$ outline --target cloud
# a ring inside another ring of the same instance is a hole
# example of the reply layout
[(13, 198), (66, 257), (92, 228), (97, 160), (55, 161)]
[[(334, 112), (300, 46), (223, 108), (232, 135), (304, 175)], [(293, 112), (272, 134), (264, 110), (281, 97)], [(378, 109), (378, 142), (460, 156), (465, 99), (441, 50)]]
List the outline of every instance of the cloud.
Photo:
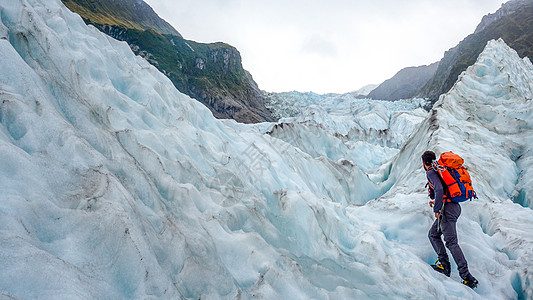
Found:
[(328, 58), (333, 58), (338, 56), (338, 48), (336, 44), (331, 40), (327, 37), (322, 36), (318, 34), (313, 34), (313, 35), (306, 37), (301, 46), (300, 51), (303, 54), (313, 54)]
[(274, 0), (268, 1), (248, 0), (145, 0), (163, 18), (173, 25), (185, 38), (203, 42), (223, 41), (237, 47), (243, 59), (243, 66), (250, 71), (261, 88), (270, 91), (280, 91), (295, 90), (325, 92), (342, 92), (354, 90), (369, 83), (380, 83), (405, 67), (430, 64), (441, 59), (445, 51), (451, 48), (473, 31), (484, 15), (496, 11), (505, 0), (452, 0), (444, 1), (410, 0), (399, 1), (395, 0), (356, 1), (352, 0)]

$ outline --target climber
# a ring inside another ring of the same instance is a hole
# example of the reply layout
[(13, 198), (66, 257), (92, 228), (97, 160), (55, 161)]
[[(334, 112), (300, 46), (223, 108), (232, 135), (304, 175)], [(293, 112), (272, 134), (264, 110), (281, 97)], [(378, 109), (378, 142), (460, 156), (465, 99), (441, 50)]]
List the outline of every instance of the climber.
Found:
[(429, 203), (435, 214), (435, 220), (429, 231), (428, 236), (432, 246), (438, 256), (438, 260), (432, 267), (437, 271), (449, 277), (451, 272), (451, 268), (448, 255), (440, 235), (443, 235), (446, 246), (449, 250), (457, 265), (460, 277), (463, 279), (463, 283), (471, 288), (475, 288), (479, 282), (469, 273), (468, 264), (458, 243), (456, 228), (456, 224), (461, 212), (461, 207), (459, 203), (451, 201), (447, 194), (449, 193), (443, 184), (443, 180), (435, 168), (436, 154), (431, 151), (425, 151), (422, 156), (422, 160), (428, 181), (430, 198), (432, 199)]

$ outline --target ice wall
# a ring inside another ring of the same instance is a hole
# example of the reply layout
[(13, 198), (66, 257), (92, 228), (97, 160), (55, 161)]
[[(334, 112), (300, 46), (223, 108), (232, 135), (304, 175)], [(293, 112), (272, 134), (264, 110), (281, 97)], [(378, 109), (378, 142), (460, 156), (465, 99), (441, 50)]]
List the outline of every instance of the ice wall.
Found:
[[(22, 1), (1, 2), (2, 37), (1, 41), (1, 159), (0, 258), (2, 262), (0, 289), (3, 294), (23, 298), (177, 298), (222, 297), (262, 295), (268, 298), (364, 294), (356, 288), (358, 282), (371, 280), (358, 274), (369, 267), (338, 251), (355, 251), (350, 238), (359, 224), (346, 218), (342, 208), (351, 203), (363, 203), (381, 194), (381, 188), (373, 184), (362, 171), (323, 158), (315, 159), (282, 141), (261, 133), (258, 129), (216, 120), (202, 105), (178, 92), (168, 79), (139, 57), (135, 57), (126, 44), (115, 41), (86, 25), (57, 1)], [(315, 285), (313, 275), (319, 265), (322, 273), (343, 284), (329, 290)], [(348, 261), (347, 272), (336, 276), (339, 255)], [(333, 263), (321, 265), (322, 260)]]
[[(272, 124), (250, 126), (215, 119), (205, 107), (177, 91), (169, 80), (141, 58), (134, 56), (126, 44), (108, 38), (55, 0), (0, 0), (0, 283), (0, 296), (17, 299), (151, 299), (247, 299), (254, 298), (277, 299), (512, 299), (518, 296), (531, 297), (531, 237), (533, 218), (529, 207), (531, 157), (528, 148), (531, 63), (520, 59), (502, 42), (491, 43), (483, 57), (439, 103), (436, 111), (416, 128), (394, 160), (385, 164), (371, 181), (360, 166), (320, 155), (315, 157), (280, 139), (264, 134)], [(459, 228), (459, 237), (474, 274), (482, 283), (475, 292), (460, 284), (456, 274), (446, 279), (428, 266), (435, 258), (425, 233), (433, 219), (422, 187), (425, 181), (418, 156), (427, 148), (453, 150), (466, 157), (481, 199), (465, 205)], [(342, 157), (334, 147), (328, 147), (332, 157)], [(336, 130), (313, 131), (322, 137)], [(499, 117), (496, 109), (505, 109), (505, 118)], [(467, 110), (475, 105), (481, 113)], [(464, 98), (476, 103), (463, 105)]]
[[(515, 51), (509, 48), (502, 39), (489, 42), (475, 64), (463, 72), (450, 92), (441, 96), (431, 112), (431, 116), (424, 121), (395, 159), (387, 176), (395, 185), (383, 199), (394, 198), (394, 194), (407, 192), (424, 179), (420, 159), (422, 153), (429, 149), (438, 153), (453, 151), (461, 155), (472, 177), (479, 199), (462, 205), (463, 215), (459, 223), (459, 238), (470, 264), (472, 272), (486, 282), (491, 282), (501, 297), (516, 297), (505, 292), (505, 285), (511, 283), (519, 298), (525, 299), (533, 297), (531, 262), (533, 251), (533, 213), (531, 209), (531, 157), (533, 94), (533, 67), (528, 58), (520, 59)], [(488, 290), (484, 287), (480, 287), (480, 295)]]
[(394, 156), (405, 143), (409, 136), (427, 116), (427, 112), (421, 108), (426, 102), (422, 99), (405, 100), (394, 102), (359, 99), (349, 94), (335, 96), (330, 96), (323, 99), (318, 104), (310, 104), (306, 108), (301, 103), (300, 112), (296, 117), (283, 118), (268, 131), (270, 135), (287, 142), (315, 158), (323, 156), (344, 164), (354, 164), (360, 168), (366, 173), (372, 176), (376, 167), (384, 164)]

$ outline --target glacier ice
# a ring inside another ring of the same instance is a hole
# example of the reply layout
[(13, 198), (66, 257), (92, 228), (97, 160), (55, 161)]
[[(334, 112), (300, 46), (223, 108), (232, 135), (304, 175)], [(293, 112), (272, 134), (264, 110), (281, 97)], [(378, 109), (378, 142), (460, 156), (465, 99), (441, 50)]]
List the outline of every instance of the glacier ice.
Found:
[[(227, 120), (216, 120), (204, 106), (177, 91), (166, 77), (130, 51), (128, 45), (111, 39), (85, 23), (56, 0), (17, 0), (0, 2), (0, 265), (0, 294), (2, 298), (83, 299), (148, 299), (152, 298), (237, 299), (261, 298), (272, 299), (507, 299), (532, 297), (533, 214), (531, 210), (531, 107), (533, 66), (500, 41), (490, 42), (476, 64), (463, 73), (451, 92), (442, 96), (428, 116), (416, 104), (399, 103), (397, 108), (378, 102), (335, 98), (330, 104), (304, 108), (299, 116), (273, 124), (246, 125)], [(436, 259), (426, 236), (432, 216), (423, 187), (425, 180), (418, 156), (428, 148), (438, 152), (453, 150), (464, 157), (481, 199), (464, 204), (458, 227), (459, 238), (473, 274), (482, 282), (475, 292), (460, 284), (456, 271), (450, 279), (436, 273), (426, 264)]]
[[(322, 156), (327, 157), (333, 160), (356, 165), (368, 174), (372, 176), (377, 166), (381, 166), (397, 153), (418, 124), (428, 115), (421, 107), (427, 102), (422, 99), (403, 100), (394, 102), (359, 99), (349, 94), (334, 96), (328, 96), (319, 100), (317, 105), (314, 101), (306, 107), (302, 103), (298, 116), (283, 118), (276, 124), (271, 127), (269, 134), (285, 141), (316, 158)], [(278, 98), (292, 104), (297, 93), (291, 93), (291, 97), (283, 98), (281, 93)], [(302, 102), (307, 102), (306, 96)]]

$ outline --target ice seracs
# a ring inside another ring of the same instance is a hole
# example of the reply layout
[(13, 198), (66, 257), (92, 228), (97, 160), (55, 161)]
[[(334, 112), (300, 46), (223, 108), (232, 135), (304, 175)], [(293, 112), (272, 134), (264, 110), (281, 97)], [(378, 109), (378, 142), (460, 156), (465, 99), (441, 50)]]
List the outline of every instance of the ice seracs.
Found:
[[(532, 278), (528, 271), (531, 267), (529, 261), (533, 252), (524, 249), (533, 249), (533, 214), (530, 207), (531, 189), (524, 184), (531, 173), (532, 104), (531, 99), (533, 88), (533, 67), (528, 58), (522, 59), (501, 40), (489, 42), (475, 64), (462, 73), (453, 88), (436, 103), (429, 118), (424, 121), (393, 162), (388, 178), (396, 183), (384, 199), (395, 199), (395, 194), (408, 192), (410, 187), (425, 179), (417, 158), (426, 148), (440, 152), (451, 150), (463, 156), (480, 199), (462, 204), (463, 214), (458, 224), (461, 238), (460, 243), (467, 249), (465, 254), (474, 273), (482, 276), (481, 282), (491, 282), (495, 288), (485, 295), (481, 287), (478, 292), (483, 296), (509, 298), (531, 297), (533, 293), (530, 283)], [(510, 279), (503, 283), (496, 280), (503, 277)], [(508, 290), (510, 283), (516, 294)]]
[[(56, 0), (17, 0), (0, 3), (2, 35), (0, 39), (0, 267), (0, 295), (13, 298), (75, 299), (218, 298), (224, 299), (247, 298), (285, 299), (460, 298), (507, 299), (532, 296), (531, 269), (533, 218), (527, 201), (517, 204), (510, 200), (530, 199), (530, 172), (530, 108), (527, 93), (531, 64), (519, 58), (501, 42), (490, 43), (485, 53), (428, 117), (415, 106), (396, 110), (376, 102), (361, 102), (360, 110), (345, 114), (342, 108), (357, 102), (339, 100), (309, 119), (287, 121), (297, 132), (288, 143), (281, 135), (267, 134), (276, 124), (245, 125), (215, 119), (204, 106), (177, 91), (169, 80), (141, 58), (134, 56), (127, 45), (111, 39), (85, 23)], [(461, 285), (456, 275), (448, 279), (430, 269), (428, 262), (435, 261), (425, 233), (432, 219), (423, 187), (425, 180), (418, 155), (428, 148), (456, 151), (464, 156), (482, 199), (466, 204), (459, 226), (461, 242), (472, 271), (482, 284), (475, 292)], [(372, 134), (386, 128), (391, 136), (407, 140), (400, 148), (379, 144), (382, 139)], [(351, 128), (359, 128), (360, 137), (350, 140)], [(461, 106), (465, 98), (476, 103)], [(359, 161), (346, 156), (359, 154)], [(489, 66), (482, 72), (480, 63)], [(500, 109), (507, 117), (499, 117)]]

